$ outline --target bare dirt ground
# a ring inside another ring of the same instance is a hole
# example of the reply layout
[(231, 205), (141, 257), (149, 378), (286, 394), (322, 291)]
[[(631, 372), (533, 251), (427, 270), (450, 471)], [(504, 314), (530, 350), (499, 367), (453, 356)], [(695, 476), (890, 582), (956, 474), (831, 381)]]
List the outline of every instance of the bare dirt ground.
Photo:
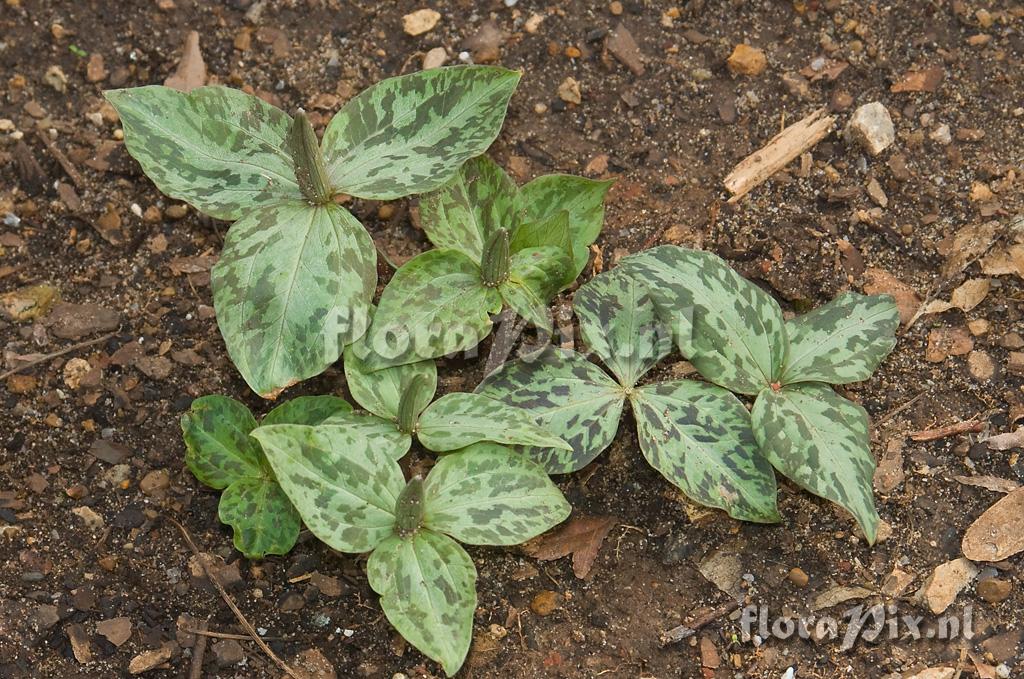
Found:
[[(418, 69), (431, 47), (524, 71), (494, 155), (520, 181), (556, 171), (616, 178), (598, 247), (603, 267), (650, 244), (675, 243), (716, 251), (794, 312), (822, 304), (844, 289), (897, 292), (906, 312), (978, 278), (966, 307), (928, 315), (902, 330), (896, 349), (875, 378), (844, 390), (873, 415), (873, 452), (885, 462), (875, 485), (886, 538), (870, 549), (844, 513), (782, 482), (782, 525), (742, 524), (688, 504), (642, 460), (631, 426), (590, 468), (558, 481), (578, 513), (615, 517), (588, 580), (575, 578), (569, 559), (541, 563), (516, 549), (473, 549), (480, 576), (474, 643), (464, 677), (782, 677), (909, 677), (929, 667), (953, 668), (925, 677), (994, 676), (1020, 672), (1024, 593), (1020, 555), (960, 576), (944, 568), (935, 579), (954, 596), (945, 614), (972, 613), (973, 640), (879, 639), (842, 650), (840, 640), (744, 640), (738, 614), (720, 607), (737, 597), (795, 617), (856, 594), (824, 612), (836, 615), (856, 604), (892, 603), (933, 629), (938, 617), (915, 597), (939, 566), (961, 557), (960, 541), (969, 524), (1024, 476), (1021, 449), (993, 450), (986, 437), (1015, 430), (1024, 414), (1024, 290), (1019, 270), (996, 266), (1013, 241), (1012, 218), (1022, 207), (1024, 9), (1020, 3), (820, 0), (571, 2), (266, 0), (4, 0), (0, 16), (0, 294), (49, 283), (66, 303), (24, 321), (0, 314), (3, 372), (81, 342), (93, 343), (3, 377), (0, 393), (0, 677), (126, 677), (130, 661), (149, 650), (163, 655), (146, 677), (189, 677), (198, 640), (184, 630), (205, 620), (217, 632), (242, 632), (223, 600), (189, 568), (190, 551), (166, 514), (181, 520), (202, 548), (225, 559), (233, 597), (283, 659), (314, 648), (339, 677), (433, 676), (441, 669), (401, 642), (384, 618), (363, 575), (364, 559), (333, 553), (306, 534), (290, 555), (252, 562), (240, 557), (216, 517), (217, 494), (200, 486), (184, 467), (178, 417), (198, 395), (223, 392), (266, 412), (232, 368), (213, 319), (208, 273), (227, 227), (162, 196), (127, 155), (101, 90), (162, 82), (176, 68), (186, 32), (197, 30), (210, 81), (248, 89), (288, 110), (304, 106), (321, 126), (348, 97), (382, 78)], [(726, 204), (722, 178), (786, 125), (821, 107), (837, 114), (836, 131), (814, 147), (810, 164), (794, 164), (736, 204)], [(385, 205), (359, 201), (349, 205), (392, 260), (401, 261), (430, 246), (415, 225), (415, 199)], [(201, 677), (267, 677), (281, 673), (251, 642), (212, 638)], [(882, 102), (895, 123), (896, 142), (876, 157), (838, 133), (858, 105)], [(483, 360), (443, 364), (442, 390), (472, 389), (483, 374)], [(725, 60), (740, 42), (764, 50), (768, 66), (756, 75), (734, 75)], [(402, 16), (423, 6), (441, 12), (437, 26), (417, 38), (403, 33)], [(715, 611), (721, 613), (690, 639), (663, 647), (661, 633)], [(341, 371), (335, 368), (290, 393), (345, 393)], [(974, 421), (961, 433), (915, 442), (910, 432)], [(636, 41), (636, 54), (609, 39), (620, 23)], [(579, 83), (580, 104), (558, 96), (568, 77)], [(981, 475), (990, 489), (956, 480)], [(661, 370), (686, 370), (676, 355)]]

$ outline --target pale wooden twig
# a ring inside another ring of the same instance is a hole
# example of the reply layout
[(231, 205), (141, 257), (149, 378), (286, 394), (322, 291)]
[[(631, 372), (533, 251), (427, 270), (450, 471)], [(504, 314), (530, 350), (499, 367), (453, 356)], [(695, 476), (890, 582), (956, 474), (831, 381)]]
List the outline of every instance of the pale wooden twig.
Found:
[(943, 427), (913, 432), (909, 435), (912, 440), (919, 442), (923, 442), (932, 441), (962, 433), (979, 432), (984, 428), (984, 422), (976, 420), (967, 420)]
[(164, 516), (178, 528), (195, 557), (207, 579), (212, 583), (248, 635), (273, 662), (288, 676), (298, 679), (307, 679), (304, 675), (297, 674), (289, 665), (276, 655), (258, 634), (252, 625), (237, 606), (232, 598), (220, 582), (208, 569), (204, 556), (198, 548), (186, 528), (180, 522), (168, 515)]
[(202, 668), (208, 641), (207, 634), (208, 620), (203, 620), (200, 624), (199, 628), (191, 631), (191, 633), (199, 635), (196, 641), (192, 656), (192, 663), (190, 668), (189, 679), (202, 679)]
[(725, 187), (734, 195), (727, 202), (734, 203), (792, 161), (815, 145), (829, 133), (835, 120), (835, 116), (825, 116), (826, 108), (821, 108), (795, 123), (787, 127), (760, 149), (742, 160), (724, 180)]
[(110, 333), (98, 338), (78, 343), (61, 350), (43, 356), (0, 374), (0, 380), (3, 380), (26, 369), (85, 347), (100, 343), (114, 336), (115, 333)]

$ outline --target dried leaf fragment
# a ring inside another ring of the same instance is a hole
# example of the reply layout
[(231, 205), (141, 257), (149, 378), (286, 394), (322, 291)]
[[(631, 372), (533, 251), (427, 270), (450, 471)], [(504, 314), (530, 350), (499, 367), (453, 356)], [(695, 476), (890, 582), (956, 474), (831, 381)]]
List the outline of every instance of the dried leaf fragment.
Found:
[(573, 571), (577, 578), (584, 579), (590, 574), (601, 546), (611, 528), (615, 525), (616, 519), (610, 516), (578, 516), (560, 529), (539, 538), (526, 545), (525, 550), (531, 556), (543, 561), (554, 560), (572, 554)]

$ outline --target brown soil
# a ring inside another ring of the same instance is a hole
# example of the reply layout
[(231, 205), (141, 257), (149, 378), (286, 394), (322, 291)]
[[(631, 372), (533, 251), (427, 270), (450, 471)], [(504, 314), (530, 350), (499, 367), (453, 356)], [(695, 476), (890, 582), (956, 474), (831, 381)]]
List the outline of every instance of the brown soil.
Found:
[[(846, 287), (861, 291), (865, 266), (884, 269), (921, 293), (944, 297), (979, 265), (942, 279), (943, 240), (963, 227), (1007, 218), (1021, 208), (1023, 14), (1016, 2), (736, 2), (625, 0), (619, 17), (603, 2), (410, 1), (270, 0), (255, 26), (244, 18), (251, 2), (6, 0), (0, 11), (0, 114), (24, 134), (22, 148), (8, 130), (0, 140), (0, 214), (13, 213), (22, 221), (0, 227), (0, 293), (48, 281), (68, 300), (119, 311), (121, 324), (110, 338), (23, 371), (0, 387), (0, 527), (0, 677), (124, 677), (132, 657), (176, 640), (176, 621), (184, 612), (222, 632), (242, 631), (218, 594), (189, 577), (187, 547), (164, 513), (180, 518), (202, 547), (237, 564), (241, 580), (232, 591), (243, 611), (283, 658), (318, 647), (342, 677), (439, 676), (439, 668), (402, 644), (383, 617), (363, 574), (364, 559), (335, 554), (306, 534), (290, 555), (256, 563), (240, 558), (216, 516), (217, 494), (200, 486), (185, 468), (177, 419), (195, 396), (225, 393), (265, 411), (229, 363), (212, 317), (208, 274), (176, 272), (186, 257), (217, 254), (226, 226), (195, 214), (171, 220), (169, 205), (115, 140), (116, 122), (90, 120), (106, 87), (160, 83), (175, 68), (185, 32), (197, 29), (212, 81), (253, 88), (288, 110), (303, 106), (326, 118), (348, 97), (379, 79), (418, 68), (423, 53), (440, 44), (454, 56), (487, 19), (503, 31), (499, 63), (525, 72), (494, 154), (521, 181), (558, 170), (581, 174), (593, 158), (607, 154), (607, 175), (620, 177), (610, 196), (600, 248), (606, 268), (622, 255), (665, 241), (715, 250), (793, 311), (824, 303)], [(513, 549), (472, 549), (480, 574), (474, 645), (463, 675), (485, 677), (779, 677), (792, 665), (798, 677), (875, 677), (942, 664), (976, 672), (961, 645), (992, 665), (1019, 663), (1024, 588), (1019, 555), (996, 567), (1013, 586), (1008, 600), (991, 605), (968, 587), (948, 612), (973, 605), (974, 641), (877, 641), (843, 652), (836, 641), (770, 640), (758, 648), (740, 638), (738, 620), (723, 615), (689, 641), (662, 648), (660, 634), (730, 600), (696, 566), (717, 550), (739, 554), (746, 597), (781, 612), (807, 613), (814, 598), (838, 584), (878, 589), (895, 566), (916, 577), (898, 603), (904, 612), (935, 620), (908, 600), (937, 565), (958, 557), (965, 527), (1001, 495), (951, 479), (976, 473), (1024, 481), (1020, 451), (990, 452), (975, 432), (914, 444), (907, 432), (977, 418), (991, 434), (1012, 429), (1024, 400), (1022, 375), (1007, 371), (1009, 333), (1021, 330), (1024, 290), (1018, 277), (1000, 276), (980, 307), (922, 318), (902, 337), (876, 377), (845, 390), (875, 417), (875, 454), (901, 441), (905, 480), (877, 502), (893, 534), (872, 549), (856, 537), (850, 517), (788, 484), (781, 484), (782, 525), (745, 525), (689, 505), (641, 459), (631, 422), (624, 420), (616, 444), (589, 469), (559, 481), (577, 512), (617, 517), (589, 580), (575, 579), (568, 558), (542, 564)], [(831, 103), (843, 125), (854, 106), (877, 100), (887, 105), (897, 128), (897, 143), (875, 158), (834, 134), (816, 146), (809, 177), (791, 167), (736, 205), (726, 205), (722, 177), (788, 123)], [(350, 205), (385, 253), (400, 260), (429, 247), (403, 200), (386, 220), (376, 203)], [(968, 372), (967, 354), (924, 360), (932, 328), (960, 328), (979, 318), (991, 325), (970, 341), (996, 365), (995, 377), (982, 383)], [(46, 323), (0, 321), (7, 369), (25, 354), (55, 352), (103, 332), (62, 340)], [(261, 677), (281, 674), (253, 644), (244, 643), (244, 664), (218, 666), (221, 655), (208, 650), (203, 676)], [(605, 33), (622, 21), (646, 58), (646, 73), (637, 77), (603, 49)], [(823, 55), (850, 64), (834, 81), (820, 78), (794, 94), (782, 79)], [(757, 77), (733, 77), (724, 60), (742, 41), (766, 50), (769, 66)], [(933, 92), (891, 92), (905, 71), (939, 66), (946, 76)], [(443, 389), (471, 389), (482, 376), (483, 359), (442, 366)], [(423, 5), (442, 12), (439, 27), (416, 39), (403, 34), (401, 16)], [(97, 621), (128, 616), (134, 631), (119, 648), (95, 631)], [(193, 651), (173, 644), (170, 662), (144, 676), (187, 677)], [(343, 392), (341, 372), (336, 368), (288, 394)], [(104, 434), (127, 454), (120, 468), (89, 454)], [(561, 605), (546, 617), (530, 612), (530, 601), (543, 589), (559, 592)], [(65, 383), (65, 364), (77, 356), (96, 369), (75, 389)], [(300, 577), (314, 571), (341, 579), (341, 594), (328, 596)], [(104, 56), (105, 80), (90, 83), (80, 51)], [(556, 96), (569, 75), (581, 83), (582, 105), (565, 105)], [(170, 472), (170, 488), (143, 493), (139, 483), (154, 469)], [(34, 130), (48, 130), (77, 177), (75, 182)], [(716, 647), (722, 666), (702, 669), (701, 635)], [(865, 188), (871, 176), (881, 184), (889, 205), (877, 211)], [(92, 662), (77, 660), (70, 640), (80, 630)], [(90, 529), (73, 509), (93, 509), (104, 526)], [(52, 65), (67, 77), (63, 94), (46, 82)], [(982, 201), (968, 198), (976, 181), (997, 192)], [(131, 205), (164, 211), (150, 222), (132, 214)], [(810, 575), (803, 588), (785, 578), (794, 566)], [(929, 137), (942, 123), (954, 138), (947, 146)], [(535, 13), (546, 17), (533, 34), (522, 26)], [(26, 156), (39, 162), (41, 177), (24, 168)], [(681, 370), (677, 355), (662, 370)]]

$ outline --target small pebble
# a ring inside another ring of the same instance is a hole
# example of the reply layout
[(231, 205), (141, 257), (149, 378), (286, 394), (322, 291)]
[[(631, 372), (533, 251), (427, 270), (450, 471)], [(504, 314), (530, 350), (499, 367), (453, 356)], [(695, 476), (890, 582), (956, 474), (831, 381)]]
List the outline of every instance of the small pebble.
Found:
[(809, 581), (809, 576), (800, 567), (794, 567), (788, 573), (787, 577), (791, 583), (798, 587), (805, 587)]

